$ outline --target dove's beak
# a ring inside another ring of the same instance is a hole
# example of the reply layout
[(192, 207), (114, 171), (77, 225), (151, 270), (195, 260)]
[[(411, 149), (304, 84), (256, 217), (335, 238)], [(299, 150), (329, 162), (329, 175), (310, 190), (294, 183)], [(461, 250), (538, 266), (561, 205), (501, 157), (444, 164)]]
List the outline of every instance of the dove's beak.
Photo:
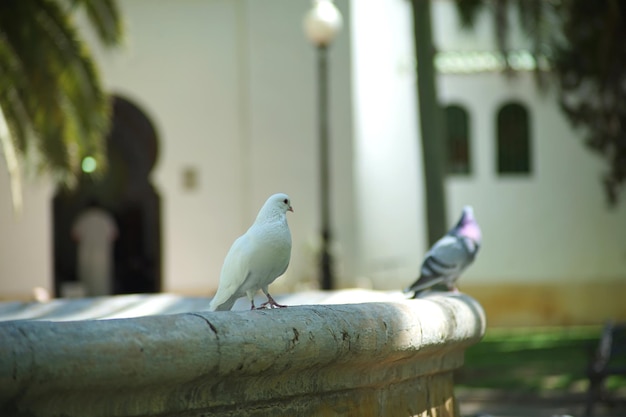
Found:
[(288, 211), (294, 212), (293, 208), (291, 207), (293, 206), (289, 206)]

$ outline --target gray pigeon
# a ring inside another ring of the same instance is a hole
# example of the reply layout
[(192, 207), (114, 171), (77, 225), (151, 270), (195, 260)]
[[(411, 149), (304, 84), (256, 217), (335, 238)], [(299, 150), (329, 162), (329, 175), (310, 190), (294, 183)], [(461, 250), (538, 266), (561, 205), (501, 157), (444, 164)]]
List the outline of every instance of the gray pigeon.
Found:
[(474, 217), (472, 206), (465, 206), (460, 219), (451, 230), (434, 244), (426, 254), (421, 266), (420, 277), (403, 292), (408, 293), (413, 292), (413, 298), (417, 297), (419, 293), (438, 284), (445, 284), (449, 290), (457, 292), (455, 284), (461, 274), (474, 260), (481, 244), (481, 232), (479, 226)]
[(230, 310), (237, 299), (246, 294), (251, 303), (251, 309), (255, 309), (254, 296), (260, 288), (269, 300), (259, 307), (286, 307), (275, 302), (268, 291), (268, 287), (274, 280), (285, 272), (289, 263), (292, 242), (286, 216), (287, 211), (293, 212), (289, 197), (285, 194), (280, 193), (270, 196), (259, 212), (255, 221), (245, 234), (241, 236), (234, 242), (224, 260), (221, 272), (218, 289), (210, 305), (210, 311), (219, 311)]

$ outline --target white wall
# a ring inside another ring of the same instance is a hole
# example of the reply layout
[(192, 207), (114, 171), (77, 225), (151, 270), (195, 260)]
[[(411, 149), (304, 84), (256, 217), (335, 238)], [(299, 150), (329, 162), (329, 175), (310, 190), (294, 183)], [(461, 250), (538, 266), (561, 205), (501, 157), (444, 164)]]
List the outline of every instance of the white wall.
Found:
[[(129, 0), (120, 2), (127, 21), (129, 45), (125, 51), (97, 54), (110, 91), (120, 93), (137, 102), (157, 124), (161, 143), (160, 159), (155, 172), (155, 180), (164, 202), (163, 219), (164, 289), (184, 292), (209, 291), (216, 287), (223, 258), (234, 239), (245, 231), (268, 196), (276, 192), (288, 192), (292, 198), (295, 212), (289, 219), (294, 241), (291, 265), (286, 276), (275, 284), (278, 291), (295, 287), (299, 282), (316, 278), (316, 261), (313, 256), (318, 236), (318, 179), (314, 50), (303, 35), (302, 20), (309, 6), (309, 2), (269, 1), (180, 1)], [(337, 245), (344, 250), (338, 254), (338, 272), (343, 276), (352, 276), (353, 265), (352, 174), (351, 123), (349, 69), (349, 28), (348, 24), (345, 33), (340, 34), (331, 51), (331, 94), (333, 209)], [(199, 188), (191, 193), (181, 188), (181, 171), (190, 165), (199, 171)], [(348, 16), (347, 1), (338, 4)]]
[[(443, 103), (459, 103), (469, 110), (474, 174), (468, 177), (452, 177), (448, 180), (449, 218), (451, 223), (460, 211), (463, 204), (473, 204), (483, 231), (484, 244), (475, 265), (468, 271), (467, 278), (475, 282), (526, 282), (602, 280), (613, 280), (623, 278), (626, 272), (626, 205), (608, 211), (600, 178), (605, 168), (601, 160), (584, 147), (581, 132), (574, 132), (556, 104), (553, 94), (541, 95), (537, 90), (531, 73), (522, 73), (510, 80), (499, 74), (483, 73), (470, 75), (447, 75), (440, 77), (440, 92)], [(521, 102), (527, 106), (530, 115), (533, 170), (530, 176), (500, 176), (496, 173), (495, 144), (497, 110), (504, 103), (513, 100)]]
[(352, 5), (353, 71), (353, 94), (354, 120), (356, 213), (358, 217), (360, 274), (370, 280), (376, 288), (400, 288), (410, 284), (416, 275), (425, 246), (424, 214), (422, 200), (423, 189), (421, 179), (421, 150), (419, 146), (416, 118), (417, 112), (415, 78), (410, 63), (414, 54), (412, 38), (412, 21), (410, 3), (402, 0), (389, 0), (374, 2), (353, 1)]
[(52, 187), (45, 181), (35, 181), (28, 174), (23, 181), (23, 210), (19, 213), (14, 212), (11, 198), (9, 179), (4, 159), (0, 159), (0, 229), (2, 237), (0, 241), (0, 299), (21, 298), (30, 296), (32, 288), (39, 286), (51, 290), (53, 286), (52, 279), (52, 259), (51, 246), (52, 236), (51, 209)]

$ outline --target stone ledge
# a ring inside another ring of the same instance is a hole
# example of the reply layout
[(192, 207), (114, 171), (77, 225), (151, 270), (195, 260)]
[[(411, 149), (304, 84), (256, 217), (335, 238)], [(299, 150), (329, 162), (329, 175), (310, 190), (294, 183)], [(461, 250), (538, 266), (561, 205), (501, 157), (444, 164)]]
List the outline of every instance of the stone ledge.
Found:
[(112, 320), (63, 322), (13, 321), (0, 323), (0, 416), (176, 416), (225, 415), (259, 416), (272, 415), (422, 416), (437, 410), (438, 416), (456, 415), (451, 372), (462, 365), (464, 349), (480, 340), (485, 331), (485, 319), (481, 306), (469, 297), (436, 295), (422, 299), (358, 304), (295, 306), (285, 309), (257, 311), (203, 312)]

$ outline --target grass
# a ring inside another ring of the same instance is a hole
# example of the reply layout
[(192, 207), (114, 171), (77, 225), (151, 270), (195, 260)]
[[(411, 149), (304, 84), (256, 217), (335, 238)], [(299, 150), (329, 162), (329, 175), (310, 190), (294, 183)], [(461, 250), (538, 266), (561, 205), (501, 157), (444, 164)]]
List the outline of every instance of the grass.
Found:
[[(469, 348), (466, 353), (464, 367), (456, 376), (456, 384), (461, 387), (474, 388), (491, 388), (538, 394), (555, 393), (575, 393), (584, 392), (587, 387), (586, 371), (590, 358), (598, 343), (602, 330), (600, 326), (529, 329), (490, 329), (480, 343)], [(626, 377), (610, 377), (606, 385), (609, 389), (626, 388)]]

